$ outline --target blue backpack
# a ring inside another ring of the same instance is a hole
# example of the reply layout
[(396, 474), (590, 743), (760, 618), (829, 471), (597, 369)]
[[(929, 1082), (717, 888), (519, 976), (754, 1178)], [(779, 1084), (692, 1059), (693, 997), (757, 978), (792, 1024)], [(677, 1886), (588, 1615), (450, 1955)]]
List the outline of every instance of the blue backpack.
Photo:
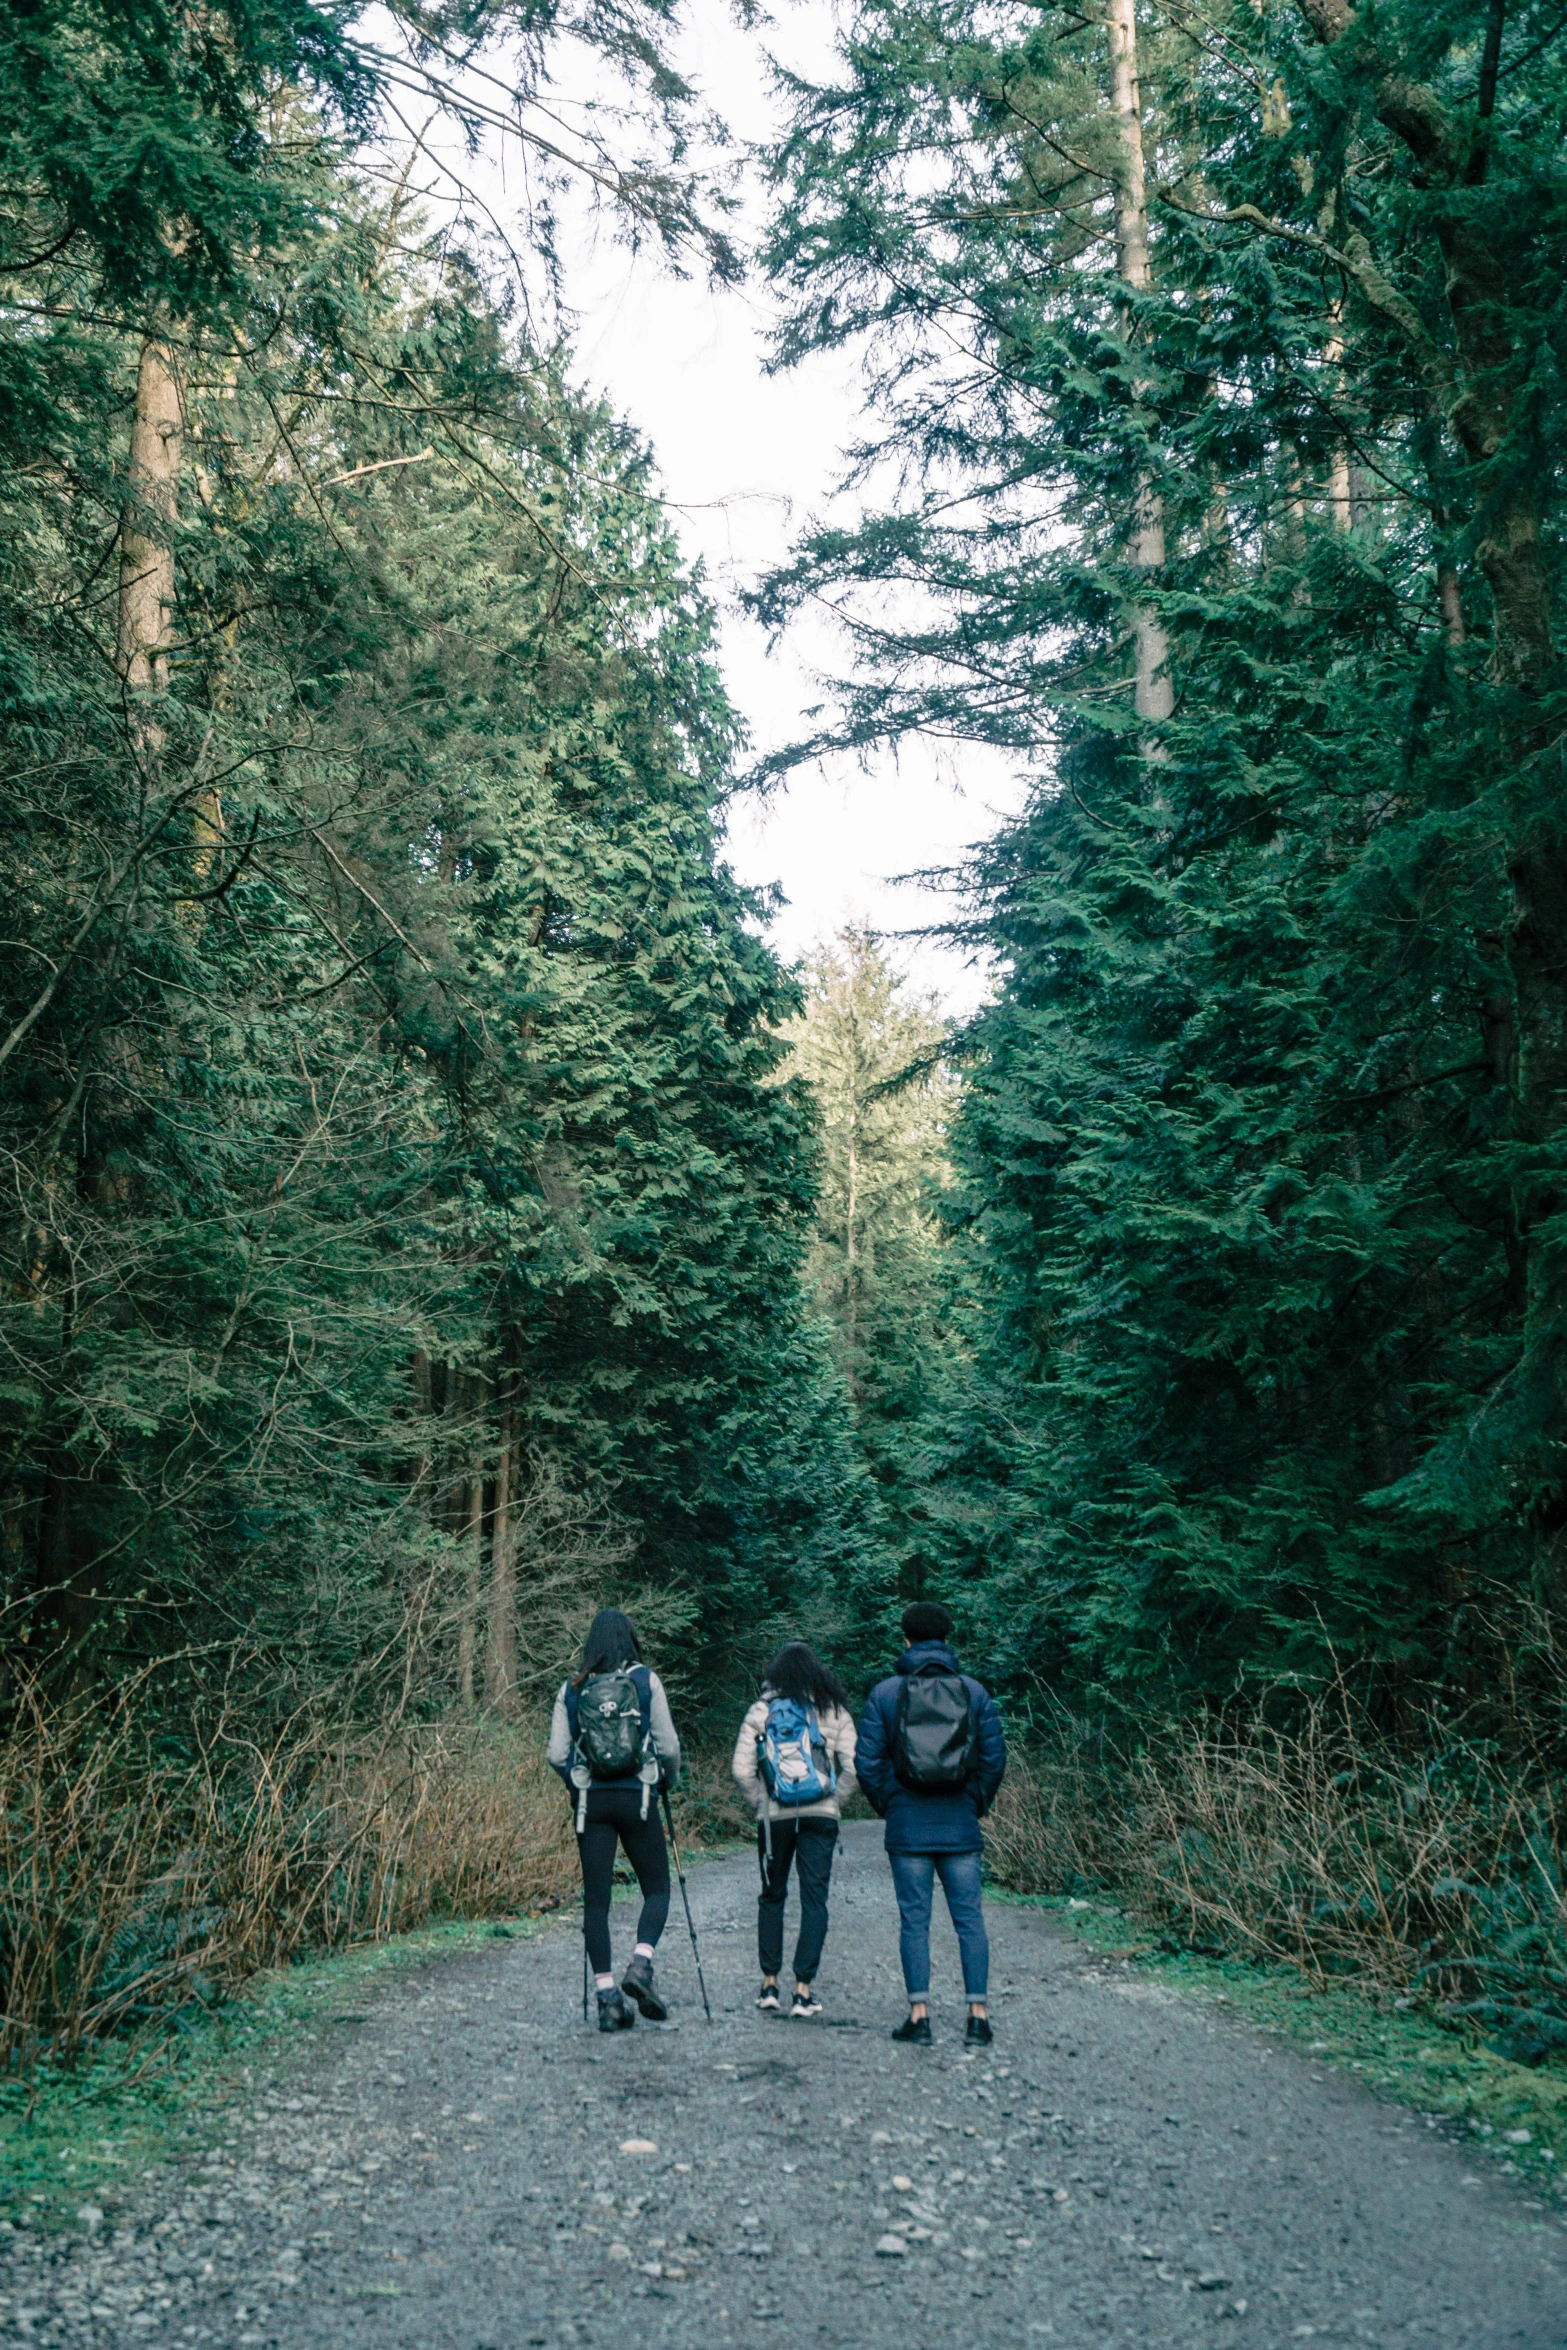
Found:
[(834, 1793), (838, 1781), (814, 1708), (780, 1697), (770, 1699), (765, 1725), (757, 1740), (759, 1769), (770, 1798), (781, 1806), (805, 1806), (823, 1801)]

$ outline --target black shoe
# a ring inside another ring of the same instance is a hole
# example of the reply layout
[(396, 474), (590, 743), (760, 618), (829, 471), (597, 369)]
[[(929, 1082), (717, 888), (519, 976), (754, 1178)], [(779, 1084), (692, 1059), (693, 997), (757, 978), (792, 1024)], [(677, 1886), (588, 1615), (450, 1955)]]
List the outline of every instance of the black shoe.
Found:
[(781, 2001), (777, 1983), (764, 1981), (756, 2002), (758, 2009), (768, 2012), (776, 2013), (780, 2011)]
[(644, 2017), (650, 2020), (663, 2021), (667, 2019), (668, 2009), (655, 1987), (652, 1960), (634, 1955), (620, 1984), (623, 1992), (634, 2001)]
[(896, 2041), (920, 2045), (930, 2045), (932, 2041), (932, 2030), (928, 2015), (917, 2020), (911, 2017), (892, 2031), (891, 2037)]
[(965, 2034), (965, 2044), (971, 2046), (988, 2046), (993, 2043), (994, 2035), (988, 2018), (970, 2013)]
[(632, 2029), (636, 2021), (635, 2011), (627, 2004), (618, 1988), (597, 1991), (598, 2028), (601, 2033)]

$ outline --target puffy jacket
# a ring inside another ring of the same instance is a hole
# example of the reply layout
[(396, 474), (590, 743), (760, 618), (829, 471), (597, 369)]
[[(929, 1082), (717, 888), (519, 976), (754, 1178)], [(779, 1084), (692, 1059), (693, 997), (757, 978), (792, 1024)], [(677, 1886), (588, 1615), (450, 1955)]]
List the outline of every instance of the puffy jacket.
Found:
[(1006, 1746), (998, 1709), (981, 1683), (965, 1674), (977, 1736), (975, 1768), (964, 1786), (947, 1789), (907, 1788), (896, 1777), (891, 1756), (898, 1701), (905, 1677), (935, 1663), (954, 1675), (961, 1671), (954, 1653), (944, 1642), (923, 1642), (907, 1648), (896, 1662), (894, 1673), (871, 1689), (859, 1727), (855, 1762), (860, 1786), (886, 1825), (886, 1850), (925, 1853), (976, 1850), (982, 1848), (980, 1822), (999, 1789), (1006, 1767)]
[(766, 1689), (743, 1718), (732, 1761), (732, 1773), (750, 1807), (761, 1819), (764, 1809), (773, 1822), (812, 1817), (838, 1819), (842, 1806), (855, 1791), (856, 1731), (850, 1715), (833, 1706), (819, 1714), (819, 1725), (837, 1777), (835, 1794), (810, 1805), (780, 1805), (768, 1796), (759, 1768), (758, 1743), (765, 1728), (771, 1692)]

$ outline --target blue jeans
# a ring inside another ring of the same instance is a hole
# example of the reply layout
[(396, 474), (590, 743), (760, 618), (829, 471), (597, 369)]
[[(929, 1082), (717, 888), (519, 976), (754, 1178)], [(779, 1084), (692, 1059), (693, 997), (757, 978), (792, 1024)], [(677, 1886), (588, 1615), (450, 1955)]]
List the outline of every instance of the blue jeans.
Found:
[(960, 1950), (966, 1996), (971, 2002), (985, 1999), (988, 1986), (989, 1947), (981, 1901), (981, 1854), (977, 1851), (918, 1853), (894, 1851), (888, 1854), (900, 1913), (900, 1958), (910, 2003), (927, 2001), (930, 1982), (929, 1937), (935, 1875), (939, 1873)]

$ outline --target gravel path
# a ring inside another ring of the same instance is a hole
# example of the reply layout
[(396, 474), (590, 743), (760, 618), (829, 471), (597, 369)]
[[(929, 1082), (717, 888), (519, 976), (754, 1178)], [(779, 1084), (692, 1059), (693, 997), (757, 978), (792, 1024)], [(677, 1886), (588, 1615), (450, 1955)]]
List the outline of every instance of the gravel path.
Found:
[[(5, 2239), (0, 2336), (40, 2343), (213, 2345), (276, 2350), (514, 2350), (514, 2346), (670, 2344), (674, 2350), (750, 2350), (804, 2340), (861, 2350), (1048, 2344), (1050, 2350), (1266, 2350), (1300, 2341), (1567, 2350), (1567, 2229), (1423, 2118), (1378, 2104), (1349, 2082), (1065, 1939), (1037, 1911), (993, 1909), (995, 2049), (964, 2054), (953, 1943), (942, 1919), (936, 1946), (938, 2045), (925, 2052), (888, 2043), (899, 2012), (893, 1903), (877, 1827), (851, 1828), (838, 1869), (819, 2023), (795, 2024), (754, 2012), (754, 1865), (741, 1858), (701, 1866), (691, 1883), (716, 2018), (702, 2022), (678, 1900), (662, 1955), (673, 2020), (608, 2040), (581, 2027), (579, 1939), (564, 1926), (416, 1971), (375, 1991), (365, 2020), (278, 2077), (255, 2111), (235, 2115), (227, 2148), (89, 2241)], [(629, 1950), (632, 1911), (618, 1909), (616, 1951)]]

